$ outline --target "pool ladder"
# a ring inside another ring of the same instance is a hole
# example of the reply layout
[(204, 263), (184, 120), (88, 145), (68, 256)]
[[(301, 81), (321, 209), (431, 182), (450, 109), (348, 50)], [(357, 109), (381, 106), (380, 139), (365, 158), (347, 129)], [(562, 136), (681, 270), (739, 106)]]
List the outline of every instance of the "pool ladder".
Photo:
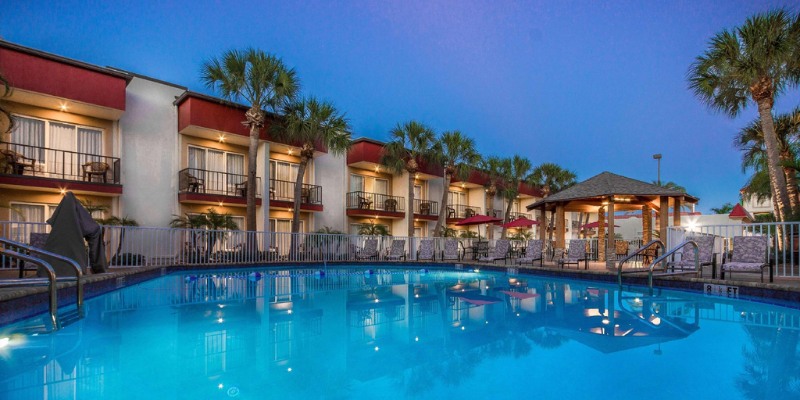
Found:
[[(83, 301), (84, 290), (83, 273), (81, 267), (76, 261), (64, 256), (4, 238), (0, 238), (0, 255), (16, 259), (20, 262), (30, 262), (44, 268), (48, 277), (39, 278), (0, 279), (0, 288), (11, 287), (48, 286), (49, 298), (49, 313), (52, 331), (56, 331), (70, 323), (82, 318), (84, 314)], [(58, 284), (64, 282), (76, 282), (76, 311), (65, 313), (60, 319), (58, 313), (58, 304), (57, 300)], [(46, 256), (66, 262), (74, 269), (75, 277), (64, 277), (58, 278), (51, 264), (42, 259), (41, 256)], [(22, 266), (20, 266), (20, 275), (23, 271)]]
[[(646, 269), (648, 276), (648, 286), (651, 292), (653, 291), (653, 276), (664, 276), (684, 274), (695, 274), (699, 276), (703, 275), (699, 263), (699, 249), (697, 243), (691, 240), (687, 240), (654, 259)], [(694, 262), (695, 266), (693, 270), (687, 270), (674, 271), (676, 270), (668, 271), (667, 265), (669, 258), (673, 256), (677, 251), (682, 249), (687, 246), (690, 246), (694, 254)], [(622, 273), (634, 273), (645, 272), (645, 268), (639, 268), (625, 271), (621, 268), (625, 262), (644, 251), (655, 243), (657, 243), (663, 252), (665, 247), (661, 241), (657, 239), (650, 242), (639, 249), (635, 252), (619, 262), (618, 267), (618, 278), (620, 289), (622, 286)], [(656, 274), (657, 270), (662, 272)]]
[(655, 239), (645, 244), (631, 254), (619, 261), (617, 266), (618, 282), (621, 289), (623, 285), (622, 280), (622, 274), (635, 273), (639, 273), (644, 272), (644, 268), (636, 268), (625, 270), (623, 270), (623, 265), (627, 262), (636, 257), (640, 255), (653, 246), (657, 246), (663, 252), (665, 248), (664, 243), (659, 239)]

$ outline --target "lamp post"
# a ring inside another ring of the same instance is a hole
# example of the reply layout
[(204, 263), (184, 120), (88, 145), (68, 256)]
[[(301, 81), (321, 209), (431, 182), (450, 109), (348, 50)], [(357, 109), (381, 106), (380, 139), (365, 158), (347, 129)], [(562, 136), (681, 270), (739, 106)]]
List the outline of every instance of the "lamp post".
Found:
[(657, 177), (657, 183), (660, 187), (661, 186), (660, 173), (660, 163), (662, 156), (663, 155), (659, 153), (653, 155), (653, 159), (656, 159), (657, 161), (658, 168)]

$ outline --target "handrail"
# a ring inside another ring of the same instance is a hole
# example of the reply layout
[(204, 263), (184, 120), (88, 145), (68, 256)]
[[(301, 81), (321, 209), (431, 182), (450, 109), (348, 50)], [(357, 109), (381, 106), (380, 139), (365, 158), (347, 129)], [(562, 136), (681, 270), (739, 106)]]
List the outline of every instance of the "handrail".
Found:
[[(45, 261), (38, 258), (23, 254), (4, 248), (0, 248), (0, 254), (7, 255), (18, 259), (32, 262), (42, 266), (47, 272), (49, 283), (49, 304), (50, 316), (53, 328), (54, 331), (59, 329), (57, 314), (57, 280), (55, 271), (51, 265)], [(5, 286), (20, 286), (23, 284), (16, 280), (0, 280), (0, 287)]]
[(699, 264), (699, 248), (696, 242), (692, 240), (688, 240), (683, 242), (677, 246), (656, 259), (650, 264), (648, 274), (648, 285), (652, 291), (653, 285), (653, 273), (654, 269), (657, 264), (662, 263), (662, 267), (666, 270), (666, 262), (667, 258), (671, 256), (684, 247), (691, 244), (693, 246), (695, 267), (695, 273), (701, 272)]
[(659, 239), (654, 239), (644, 245), (623, 259), (618, 262), (618, 278), (619, 286), (622, 287), (622, 268), (623, 264), (651, 247), (652, 245), (657, 244), (662, 250), (666, 249), (664, 243)]
[[(31, 253), (48, 256), (68, 263), (74, 269), (76, 276), (76, 288), (77, 292), (76, 303), (78, 311), (82, 316), (83, 312), (83, 298), (84, 292), (82, 276), (83, 276), (83, 272), (81, 266), (74, 260), (68, 257), (45, 250), (25, 244), (0, 237), (0, 244), (7, 245), (26, 250)], [(38, 263), (37, 261), (33, 261), (34, 263)]]

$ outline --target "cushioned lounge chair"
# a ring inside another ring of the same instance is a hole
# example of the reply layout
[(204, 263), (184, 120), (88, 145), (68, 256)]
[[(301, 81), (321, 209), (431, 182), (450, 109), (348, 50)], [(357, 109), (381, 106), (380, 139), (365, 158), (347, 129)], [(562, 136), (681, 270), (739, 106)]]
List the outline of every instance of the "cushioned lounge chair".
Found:
[(578, 240), (574, 239), (569, 241), (569, 246), (568, 251), (564, 257), (558, 260), (558, 263), (563, 269), (565, 265), (571, 264), (575, 264), (579, 269), (580, 261), (583, 261), (585, 265), (585, 269), (589, 270), (588, 269), (588, 259), (585, 252), (586, 244), (586, 240)]
[(454, 239), (449, 239), (445, 241), (444, 248), (441, 259), (444, 260), (455, 260), (460, 261), (462, 257), (458, 247), (458, 241)]
[(419, 247), (417, 254), (417, 260), (426, 260), (435, 261), (434, 241), (431, 239), (421, 239)]
[(508, 239), (501, 239), (496, 242), (494, 249), (493, 247), (487, 256), (481, 257), (480, 256), (479, 261), (487, 262), (489, 261), (494, 262), (499, 260), (503, 260), (505, 264), (508, 257), (510, 242)]
[(731, 273), (736, 272), (760, 273), (761, 277), (761, 282), (763, 282), (764, 269), (769, 268), (770, 276), (770, 282), (773, 282), (773, 272), (770, 264), (767, 260), (768, 238), (765, 236), (738, 236), (733, 238), (733, 251), (729, 260), (723, 262), (721, 269), (721, 279), (725, 279), (725, 272)]
[(540, 267), (544, 266), (543, 265), (543, 241), (539, 239), (528, 240), (527, 246), (525, 252), (525, 256), (517, 259), (518, 264), (526, 263), (530, 262), (533, 266), (534, 261), (540, 261)]
[(378, 255), (377, 247), (378, 243), (378, 239), (366, 239), (364, 246), (361, 250), (357, 251), (355, 257), (357, 260), (370, 259), (377, 259)]
[[(714, 248), (715, 236), (700, 236), (689, 238), (697, 244), (698, 248), (698, 260), (700, 269), (705, 266), (714, 266), (715, 261), (714, 256)], [(677, 270), (686, 271), (695, 271), (695, 265), (694, 248), (688, 244), (680, 250), (680, 259), (676, 261), (671, 261), (667, 263), (667, 268), (673, 271)]]
[(406, 259), (405, 244), (406, 241), (403, 239), (393, 239), (389, 255), (385, 257), (388, 260), (395, 260)]

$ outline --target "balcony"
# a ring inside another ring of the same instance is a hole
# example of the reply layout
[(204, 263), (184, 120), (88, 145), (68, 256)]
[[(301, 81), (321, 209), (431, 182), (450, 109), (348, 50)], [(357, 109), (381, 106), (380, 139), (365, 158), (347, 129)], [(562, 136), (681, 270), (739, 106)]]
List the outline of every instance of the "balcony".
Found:
[(532, 215), (528, 213), (514, 212), (510, 212), (509, 217), (509, 221), (512, 221), (521, 218), (532, 219)]
[(381, 216), (390, 218), (401, 219), (405, 217), (405, 201), (404, 197), (359, 191), (347, 192), (346, 202), (347, 216), (359, 216), (370, 217)]
[[(247, 185), (247, 176), (236, 174), (192, 168), (185, 168), (179, 172), (179, 198), (180, 202), (203, 203), (214, 203), (225, 202), (233, 204), (246, 204), (247, 190), (250, 190), (250, 185)], [(258, 177), (255, 187), (257, 202), (260, 206), (261, 190), (261, 181)]]
[(0, 187), (29, 187), (63, 189), (111, 194), (115, 195), (123, 193), (120, 181), (120, 158), (43, 147), (10, 143), (4, 143), (0, 149)]
[(454, 221), (470, 217), (481, 213), (481, 208), (476, 206), (464, 205), (458, 204), (454, 205), (448, 203), (446, 211), (446, 219), (449, 221)]
[[(294, 196), (295, 182), (275, 179), (270, 179), (270, 206), (276, 208), (289, 208), (293, 207), (294, 201)], [(301, 189), (301, 210), (316, 211), (323, 211), (322, 200), (322, 186), (307, 184), (303, 183)]]
[(414, 213), (416, 218), (435, 221), (438, 217), (439, 211), (438, 206), (438, 202), (434, 201), (419, 199), (414, 199)]

